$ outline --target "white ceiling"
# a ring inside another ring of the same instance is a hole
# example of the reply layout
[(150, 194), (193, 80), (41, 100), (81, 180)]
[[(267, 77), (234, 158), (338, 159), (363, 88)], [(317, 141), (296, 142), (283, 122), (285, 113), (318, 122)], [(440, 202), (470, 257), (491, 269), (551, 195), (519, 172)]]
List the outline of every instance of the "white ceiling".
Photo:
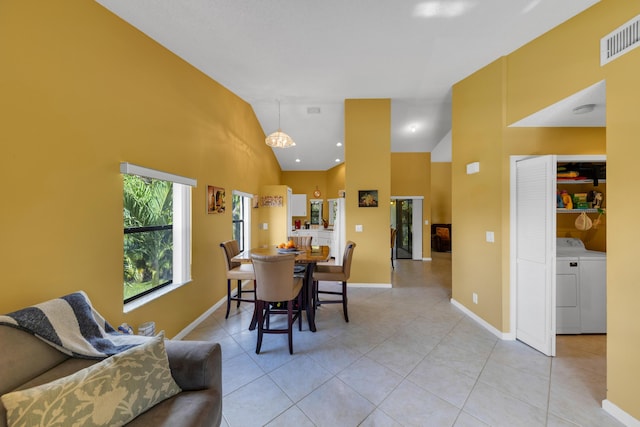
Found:
[[(441, 141), (445, 148), (437, 150), (439, 161), (451, 160), (451, 88), (453, 84), (500, 57), (509, 53), (598, 2), (594, 0), (450, 0), (428, 1), (393, 0), (326, 0), (319, 2), (302, 0), (95, 0), (105, 7), (251, 104), (266, 135), (278, 129), (278, 101), (280, 101), (280, 127), (297, 142), (295, 148), (274, 150), (283, 170), (326, 170), (343, 161), (344, 149), (335, 145), (344, 139), (344, 99), (387, 98), (392, 99), (391, 136), (392, 152), (432, 152)], [(309, 107), (319, 109), (320, 113), (308, 114)]]

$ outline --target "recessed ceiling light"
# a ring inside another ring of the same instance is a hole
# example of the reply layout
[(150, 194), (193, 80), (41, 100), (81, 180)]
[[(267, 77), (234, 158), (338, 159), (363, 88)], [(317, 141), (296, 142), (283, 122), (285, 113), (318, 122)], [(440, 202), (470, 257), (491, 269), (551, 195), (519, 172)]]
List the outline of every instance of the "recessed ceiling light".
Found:
[(453, 17), (461, 15), (474, 6), (470, 2), (461, 0), (455, 1), (439, 1), (428, 1), (417, 4), (414, 10), (414, 16), (430, 18), (435, 17)]
[(301, 159), (297, 158), (295, 160), (296, 163), (300, 163), (301, 161)]
[(341, 147), (342, 145), (341, 141), (340, 143), (339, 141), (336, 145), (337, 147)]
[(410, 129), (411, 132), (414, 133), (416, 132), (416, 126), (411, 126)]
[(338, 158), (336, 158), (335, 161), (336, 163), (342, 161)]

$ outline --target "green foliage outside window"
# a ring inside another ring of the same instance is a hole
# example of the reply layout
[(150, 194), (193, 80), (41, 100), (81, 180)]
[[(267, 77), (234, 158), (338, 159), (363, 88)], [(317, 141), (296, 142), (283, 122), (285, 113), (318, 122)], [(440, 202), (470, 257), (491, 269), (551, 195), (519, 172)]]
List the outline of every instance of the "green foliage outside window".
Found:
[(123, 261), (124, 281), (124, 301), (144, 293), (154, 288), (171, 282), (173, 273), (173, 233), (172, 229), (173, 217), (173, 183), (165, 181), (141, 177), (133, 175), (123, 175), (124, 180), (123, 203), (124, 231), (124, 257)]

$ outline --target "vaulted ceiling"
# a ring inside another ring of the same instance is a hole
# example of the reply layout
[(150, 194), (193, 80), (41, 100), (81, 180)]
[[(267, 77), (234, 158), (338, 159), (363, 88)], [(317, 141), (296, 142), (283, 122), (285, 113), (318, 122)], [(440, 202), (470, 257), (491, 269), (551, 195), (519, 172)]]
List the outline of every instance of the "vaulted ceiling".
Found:
[(344, 100), (356, 98), (390, 98), (392, 102), (392, 152), (432, 152), (433, 160), (450, 161), (451, 89), (453, 84), (500, 57), (509, 53), (591, 6), (599, 0), (441, 0), (437, 1), (383, 0), (325, 0), (321, 2), (301, 0), (96, 0), (102, 5), (252, 105), (265, 134), (270, 134), (280, 127), (296, 141), (295, 148), (273, 149), (283, 170), (326, 170), (344, 161), (344, 148), (336, 145), (344, 142)]

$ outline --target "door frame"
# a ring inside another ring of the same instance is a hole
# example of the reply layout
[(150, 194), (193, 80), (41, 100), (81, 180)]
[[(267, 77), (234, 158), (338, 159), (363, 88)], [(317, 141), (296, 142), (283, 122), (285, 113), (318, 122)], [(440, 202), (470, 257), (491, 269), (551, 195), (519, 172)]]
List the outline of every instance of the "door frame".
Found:
[[(516, 324), (517, 314), (516, 291), (517, 287), (516, 268), (517, 259), (515, 251), (516, 245), (516, 198), (517, 194), (516, 189), (516, 162), (529, 158), (542, 156), (540, 155), (515, 155), (510, 157), (510, 237), (509, 241), (510, 247), (509, 251), (510, 255), (510, 270), (509, 274), (510, 280), (510, 299), (509, 303), (510, 309), (510, 326), (508, 334), (505, 338), (515, 340), (516, 338)], [(583, 162), (606, 161), (606, 154), (601, 154), (597, 155), (555, 155), (557, 162)], [(557, 187), (556, 181), (556, 177), (553, 177), (554, 183), (554, 187)], [(552, 193), (550, 197), (556, 197)], [(556, 229), (552, 233), (557, 234)], [(555, 253), (553, 257), (555, 263)], [(553, 290), (555, 293), (555, 285)]]
[(423, 220), (424, 196), (391, 196), (390, 200), (404, 200), (408, 199), (412, 200), (412, 260), (423, 260), (423, 246), (422, 242), (423, 238)]

